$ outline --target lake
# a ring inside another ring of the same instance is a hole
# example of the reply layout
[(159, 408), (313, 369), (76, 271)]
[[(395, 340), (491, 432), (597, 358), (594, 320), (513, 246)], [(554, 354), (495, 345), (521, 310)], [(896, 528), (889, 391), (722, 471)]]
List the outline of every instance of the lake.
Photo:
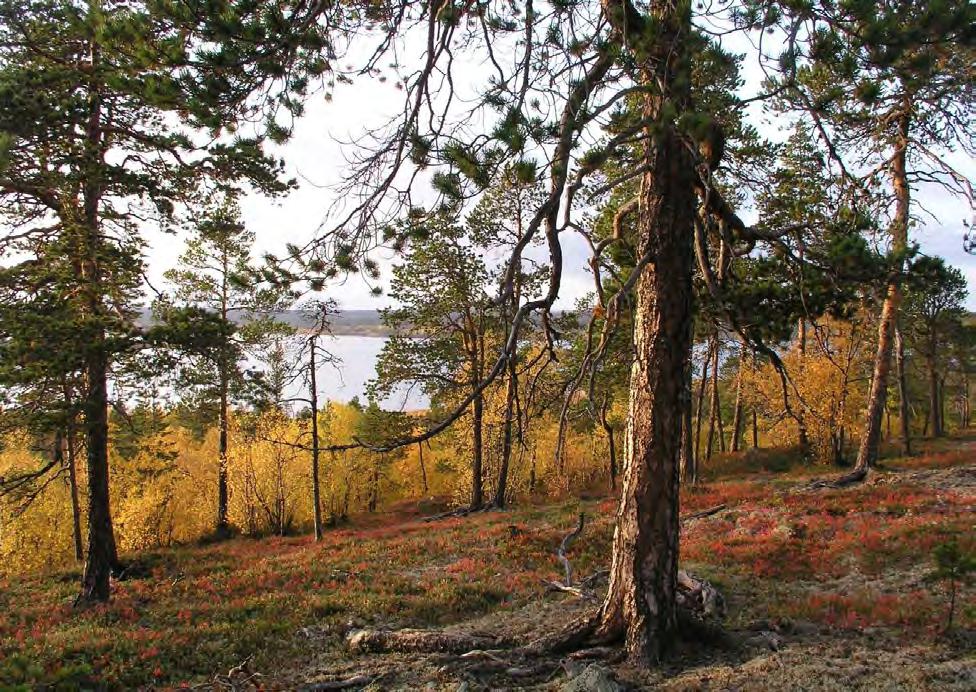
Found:
[[(320, 347), (334, 356), (340, 362), (334, 363), (323, 363), (317, 367), (318, 390), (319, 398), (343, 402), (347, 402), (357, 396), (365, 403), (367, 382), (374, 377), (377, 358), (386, 341), (386, 337), (339, 335), (324, 337), (320, 340)], [(428, 408), (429, 399), (419, 391), (408, 392), (405, 388), (381, 403), (386, 409), (401, 410), (412, 410)], [(307, 396), (307, 391), (302, 391), (300, 396)]]

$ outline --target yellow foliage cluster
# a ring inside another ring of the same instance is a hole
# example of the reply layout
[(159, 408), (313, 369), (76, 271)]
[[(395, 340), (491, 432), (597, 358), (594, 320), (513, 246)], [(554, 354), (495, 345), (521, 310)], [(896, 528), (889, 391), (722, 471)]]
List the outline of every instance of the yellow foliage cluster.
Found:
[(863, 422), (866, 392), (871, 363), (870, 338), (864, 325), (856, 321), (826, 320), (809, 328), (807, 342), (801, 351), (798, 345), (780, 357), (788, 377), (785, 386), (789, 404), (787, 408), (783, 379), (771, 363), (743, 368), (745, 398), (748, 405), (756, 406), (767, 436), (785, 443), (799, 443), (801, 424), (805, 430), (815, 457), (823, 462), (835, 462), (843, 455), (846, 442), (859, 435)]
[[(216, 519), (219, 434), (215, 426), (200, 436), (173, 423), (140, 438), (135, 451), (125, 456), (117, 443), (110, 447), (112, 513), (118, 547), (122, 554), (201, 540), (211, 535)], [(229, 421), (228, 479), (230, 520), (235, 530), (246, 535), (288, 534), (310, 530), (313, 511), (309, 419), (272, 410), (259, 414), (236, 413)], [(380, 510), (408, 500), (421, 509), (468, 502), (470, 489), (470, 427), (463, 418), (450, 433), (394, 453), (380, 454), (363, 449), (321, 454), (319, 483), (323, 516), (327, 524), (338, 524), (354, 513), (368, 511), (373, 494)], [(557, 425), (550, 416), (532, 420), (521, 440), (514, 439), (509, 478), (509, 497), (522, 499), (559, 496), (607, 482), (606, 437), (601, 429), (568, 429), (560, 461), (555, 458)], [(36, 495), (30, 503), (11, 497), (0, 499), (0, 574), (69, 566), (75, 559), (72, 509), (67, 471), (34, 485)], [(485, 492), (491, 498), (500, 463), (504, 408), (504, 393), (489, 391), (485, 409)], [(321, 446), (351, 442), (363, 411), (351, 405), (331, 402), (318, 413)], [(0, 450), (0, 477), (41, 468), (45, 461), (23, 433), (7, 435)], [(77, 469), (81, 527), (85, 527), (85, 479), (83, 450), (79, 450)], [(113, 442), (121, 431), (112, 427)]]

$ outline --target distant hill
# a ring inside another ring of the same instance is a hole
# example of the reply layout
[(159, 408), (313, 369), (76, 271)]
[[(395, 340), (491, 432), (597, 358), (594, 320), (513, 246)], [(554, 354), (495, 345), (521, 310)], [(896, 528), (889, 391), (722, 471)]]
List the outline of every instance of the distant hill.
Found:
[[(329, 316), (330, 330), (334, 336), (388, 337), (392, 332), (382, 323), (379, 310), (349, 309)], [(275, 320), (292, 327), (300, 332), (311, 330), (315, 325), (314, 319), (302, 310), (285, 310), (274, 313)], [(147, 326), (154, 322), (150, 307), (141, 309), (140, 325)], [(231, 311), (230, 318), (234, 323), (244, 323), (249, 317), (248, 311)], [(580, 315), (581, 321), (590, 318), (587, 312)], [(554, 311), (554, 316), (559, 317), (564, 311)]]
[[(389, 335), (390, 331), (382, 324), (379, 312), (375, 310), (345, 310), (329, 317), (332, 335), (343, 336), (383, 337)], [(285, 310), (274, 313), (274, 317), (277, 321), (290, 326), (301, 332), (309, 330), (314, 326), (315, 322), (308, 314), (300, 310)], [(150, 308), (141, 308), (140, 325), (146, 326), (150, 325), (155, 321)], [(237, 310), (231, 311), (230, 318), (234, 323), (242, 323), (248, 320), (249, 312)]]

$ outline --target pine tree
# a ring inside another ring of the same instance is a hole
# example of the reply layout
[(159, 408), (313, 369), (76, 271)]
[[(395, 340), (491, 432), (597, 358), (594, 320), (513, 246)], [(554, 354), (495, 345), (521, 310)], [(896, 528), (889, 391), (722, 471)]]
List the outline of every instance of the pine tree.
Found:
[(967, 282), (961, 271), (946, 264), (941, 257), (920, 257), (911, 264), (905, 286), (902, 328), (914, 352), (923, 357), (928, 378), (929, 408), (929, 428), (933, 437), (944, 435), (945, 425), (942, 414), (942, 403), (943, 397), (940, 373), (950, 337), (956, 331), (962, 328), (962, 319), (965, 314), (964, 304), (968, 295)]
[(487, 291), (489, 276), (487, 267), (465, 238), (464, 228), (438, 216), (422, 227), (409, 230), (412, 237), (405, 249), (404, 262), (394, 268), (390, 294), (398, 306), (382, 311), (382, 321), (392, 332), (377, 361), (377, 377), (371, 388), (377, 393), (388, 396), (399, 385), (417, 385), (434, 400), (444, 402), (449, 411), (453, 401), (466, 394), (473, 396), (470, 433), (472, 485), (469, 507), (479, 509), (484, 503), (483, 477), (484, 463), (484, 396), (478, 389), (485, 377), (488, 357), (486, 344), (495, 314)]
[(284, 294), (273, 288), (262, 288), (253, 278), (254, 270), (251, 252), (256, 237), (240, 221), (236, 204), (229, 200), (218, 206), (207, 210), (189, 241), (178, 266), (164, 274), (172, 286), (172, 294), (154, 308), (166, 325), (156, 333), (174, 352), (173, 371), (177, 393), (191, 406), (201, 413), (205, 422), (216, 424), (219, 431), (217, 470), (218, 504), (216, 510), (215, 535), (219, 538), (229, 536), (228, 503), (228, 481), (229, 417), (232, 404), (255, 399), (264, 383), (261, 374), (246, 365), (248, 357), (254, 357), (259, 346), (290, 330), (274, 320), (274, 310), (279, 307)]
[(871, 392), (853, 480), (862, 478), (876, 461), (906, 264), (910, 248), (909, 233), (913, 221), (912, 194), (920, 179), (930, 181), (973, 203), (970, 182), (944, 158), (944, 152), (960, 146), (969, 152), (976, 144), (970, 123), (974, 105), (972, 88), (974, 51), (976, 47), (976, 9), (966, 0), (927, 1), (909, 0), (890, 4), (817, 2), (769, 13), (759, 2), (746, 15), (750, 21), (780, 21), (793, 37), (801, 24), (809, 34), (788, 46), (781, 61), (782, 77), (773, 80), (787, 103), (812, 119), (831, 156), (858, 195), (871, 197), (882, 190), (884, 177), (889, 181), (886, 189), (890, 270), (881, 310)]

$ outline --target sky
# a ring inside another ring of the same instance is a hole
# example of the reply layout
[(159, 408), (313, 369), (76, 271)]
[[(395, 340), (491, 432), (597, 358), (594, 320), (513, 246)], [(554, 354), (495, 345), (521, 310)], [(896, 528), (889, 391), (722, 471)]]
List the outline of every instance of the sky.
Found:
[[(327, 212), (336, 199), (335, 187), (342, 179), (355, 148), (348, 143), (369, 127), (379, 125), (401, 109), (403, 94), (392, 82), (363, 79), (350, 86), (338, 85), (329, 101), (321, 94), (313, 95), (306, 105), (306, 112), (294, 125), (293, 138), (273, 151), (285, 160), (287, 173), (298, 180), (298, 188), (280, 200), (251, 194), (242, 203), (243, 220), (257, 235), (255, 257), (265, 252), (280, 253), (286, 243), (302, 244), (312, 238), (321, 226), (328, 225)], [(924, 253), (942, 256), (965, 273), (970, 287), (969, 308), (976, 311), (976, 258), (963, 251), (963, 220), (968, 213), (966, 202), (931, 186), (915, 191), (916, 208), (928, 210), (911, 234)], [(564, 277), (557, 308), (571, 308), (578, 299), (592, 290), (592, 279), (587, 268), (588, 250), (577, 236), (567, 236), (564, 248)], [(389, 305), (389, 297), (371, 295), (371, 286), (360, 276), (354, 275), (329, 287), (326, 295), (338, 301), (341, 309), (375, 309)], [(163, 271), (175, 265), (184, 239), (150, 234), (148, 256), (149, 278), (158, 288)], [(761, 114), (759, 108), (754, 108), (752, 119), (763, 135), (775, 139), (778, 131), (785, 128), (786, 121)], [(950, 156), (954, 165), (972, 178), (976, 178), (976, 162), (959, 153)], [(763, 77), (758, 70), (749, 68), (747, 59), (744, 74), (748, 93)], [(740, 40), (732, 49), (745, 52), (749, 48)], [(389, 277), (389, 264), (382, 261), (384, 277)], [(465, 69), (476, 71), (479, 65), (468, 65)], [(388, 254), (379, 258), (388, 261), (392, 256)]]

